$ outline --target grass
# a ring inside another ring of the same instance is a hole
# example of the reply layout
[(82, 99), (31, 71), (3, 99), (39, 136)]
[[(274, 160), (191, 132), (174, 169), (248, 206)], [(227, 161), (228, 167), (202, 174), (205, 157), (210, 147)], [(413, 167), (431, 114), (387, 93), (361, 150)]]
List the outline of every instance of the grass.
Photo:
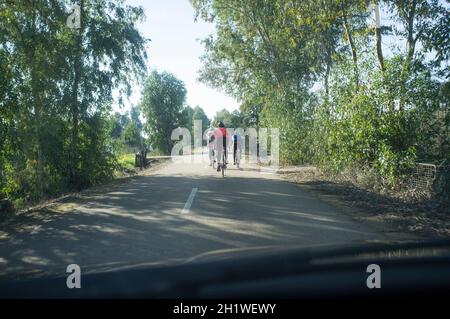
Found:
[(126, 171), (130, 171), (135, 169), (134, 162), (135, 164), (135, 154), (133, 153), (127, 153), (129, 154), (125, 154), (118, 156), (118, 162), (122, 169)]

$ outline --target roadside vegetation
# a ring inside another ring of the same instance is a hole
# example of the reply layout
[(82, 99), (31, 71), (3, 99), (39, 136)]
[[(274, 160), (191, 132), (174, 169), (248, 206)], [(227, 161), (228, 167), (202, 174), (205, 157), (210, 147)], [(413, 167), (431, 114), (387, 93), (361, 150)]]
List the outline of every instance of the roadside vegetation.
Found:
[(124, 154), (119, 156), (118, 158), (118, 162), (120, 166), (124, 169), (128, 171), (130, 171), (134, 170), (135, 166), (135, 155), (134, 153), (130, 153), (128, 154)]
[[(432, 199), (448, 203), (450, 191), (450, 114), (449, 109), (450, 91), (448, 62), (449, 54), (450, 14), (448, 2), (435, 0), (387, 1), (349, 0), (299, 1), (272, 0), (268, 1), (234, 0), (191, 0), (198, 18), (215, 24), (216, 33), (203, 40), (206, 51), (199, 77), (203, 82), (226, 91), (241, 102), (241, 114), (253, 114), (256, 126), (280, 128), (280, 155), (282, 164), (315, 165), (330, 176), (347, 176), (360, 185), (375, 192), (389, 194), (409, 190), (409, 178), (418, 163), (430, 163), (439, 166), (438, 187), (434, 188)], [(374, 5), (378, 5), (381, 24), (374, 22)]]
[(121, 1), (82, 0), (81, 5), (81, 23), (78, 29), (68, 27), (66, 9), (73, 5), (73, 1), (0, 1), (0, 197), (12, 201), (16, 207), (53, 196), (66, 191), (78, 190), (113, 178), (117, 165), (113, 133), (114, 119), (111, 115), (113, 90), (125, 95), (130, 92), (132, 82), (145, 76), (146, 62), (145, 46), (147, 42), (136, 29), (136, 25), (145, 17), (141, 9), (127, 6)]
[[(328, 176), (345, 179), (368, 190), (381, 194), (398, 195), (406, 200), (417, 199), (410, 179), (419, 162), (434, 164), (439, 168), (429, 196), (425, 198), (448, 207), (450, 188), (450, 112), (449, 55), (450, 13), (448, 1), (440, 0), (314, 0), (297, 1), (275, 0), (191, 0), (197, 18), (215, 24), (216, 33), (203, 40), (205, 51), (199, 79), (210, 86), (223, 90), (240, 101), (240, 109), (232, 112), (222, 109), (210, 120), (201, 107), (186, 105), (186, 89), (183, 82), (170, 73), (147, 69), (146, 46), (150, 44), (136, 28), (145, 17), (142, 8), (130, 6), (123, 1), (101, 0), (81, 0), (81, 28), (68, 28), (66, 9), (75, 3), (71, 0), (51, 1), (0, 1), (0, 206), (16, 208), (66, 192), (78, 190), (113, 179), (116, 175), (134, 170), (134, 154), (151, 145), (153, 155), (167, 155), (172, 148), (171, 131), (178, 127), (187, 127), (193, 135), (193, 120), (203, 120), (203, 130), (224, 120), (226, 127), (274, 127), (280, 129), (280, 160), (283, 165), (314, 165)], [(136, 84), (143, 84), (141, 101), (126, 113), (113, 112), (114, 105), (121, 106)], [(374, 5), (379, 5), (380, 25), (373, 20)]]
[[(16, 209), (65, 193), (77, 191), (134, 171), (134, 154), (155, 140), (153, 134), (151, 141), (145, 133), (139, 106), (134, 106), (126, 113), (113, 111), (124, 105), (124, 101), (132, 92), (132, 87), (144, 82), (148, 75), (146, 49), (149, 42), (137, 29), (137, 25), (145, 19), (143, 9), (127, 5), (124, 1), (101, 0), (21, 1), (0, 1), (0, 211)], [(67, 23), (67, 9), (76, 3), (80, 6), (80, 28), (70, 28)], [(184, 96), (176, 102), (186, 116), (183, 123), (188, 123), (189, 109), (205, 118), (202, 108), (193, 109), (184, 105)], [(168, 150), (159, 144), (152, 154), (159, 154)]]

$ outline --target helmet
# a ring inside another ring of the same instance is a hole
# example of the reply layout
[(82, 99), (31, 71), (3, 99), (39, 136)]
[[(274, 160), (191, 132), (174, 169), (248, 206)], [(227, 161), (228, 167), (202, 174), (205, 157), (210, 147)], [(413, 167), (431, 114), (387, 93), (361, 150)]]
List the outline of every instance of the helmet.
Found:
[(219, 123), (219, 127), (223, 128), (224, 127), (226, 126), (224, 124), (221, 120)]

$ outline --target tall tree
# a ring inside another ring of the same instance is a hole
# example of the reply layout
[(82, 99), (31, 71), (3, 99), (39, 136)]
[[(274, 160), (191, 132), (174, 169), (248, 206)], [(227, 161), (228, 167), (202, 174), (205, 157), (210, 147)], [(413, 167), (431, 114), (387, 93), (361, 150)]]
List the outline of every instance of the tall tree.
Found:
[(103, 112), (102, 108), (110, 104), (112, 100), (112, 90), (117, 89), (120, 93), (130, 95), (132, 78), (143, 78), (146, 70), (145, 62), (146, 58), (145, 46), (146, 41), (136, 29), (136, 24), (144, 19), (143, 8), (127, 6), (123, 0), (118, 1), (106, 0), (82, 0), (80, 8), (81, 16), (80, 28), (72, 30), (71, 35), (72, 39), (71, 58), (70, 64), (72, 68), (70, 96), (71, 106), (72, 138), (69, 153), (71, 155), (69, 163), (69, 182), (76, 188), (81, 174), (77, 171), (80, 159), (79, 130), (79, 121), (88, 117), (90, 112)]
[(222, 122), (223, 122), (226, 127), (232, 127), (232, 118), (231, 114), (228, 110), (224, 108), (223, 110), (217, 111), (213, 119), (212, 124), (214, 127), (218, 127), (219, 123)]
[[(21, 130), (26, 129), (28, 134), (32, 138), (22, 142), (27, 144), (25, 157), (34, 160), (35, 173), (36, 177), (34, 181), (36, 198), (42, 198), (44, 191), (44, 185), (46, 158), (43, 145), (46, 128), (44, 124), (48, 121), (49, 112), (53, 95), (59, 93), (58, 85), (62, 79), (63, 70), (61, 63), (63, 58), (59, 55), (61, 47), (59, 39), (62, 25), (63, 11), (61, 4), (44, 1), (36, 1), (27, 0), (19, 2), (5, 1), (0, 1), (0, 29), (2, 50), (11, 64), (12, 77), (8, 79), (10, 84), (18, 90), (15, 96), (16, 107), (18, 111), (15, 115), (16, 121), (21, 115)], [(11, 92), (7, 92), (7, 97), (11, 98)]]
[[(133, 78), (145, 74), (145, 40), (137, 30), (135, 24), (144, 18), (142, 9), (125, 5), (123, 1), (95, 0), (72, 1), (28, 0), (18, 1), (0, 0), (0, 38), (1, 80), (6, 82), (0, 85), (0, 128), (4, 133), (8, 151), (0, 153), (0, 165), (3, 169), (5, 183), (0, 182), (0, 192), (8, 196), (25, 200), (35, 200), (65, 190), (89, 185), (111, 174), (114, 164), (107, 150), (106, 119), (113, 99), (112, 90), (119, 90), (122, 96), (128, 92)], [(66, 22), (69, 14), (65, 9), (76, 3), (81, 4), (81, 28), (72, 30)], [(15, 112), (3, 113), (4, 108)], [(9, 116), (4, 120), (4, 113)]]
[(201, 120), (202, 122), (202, 132), (205, 132), (208, 128), (210, 125), (210, 121), (208, 117), (204, 111), (200, 106), (196, 106), (193, 110), (193, 113), (192, 118), (194, 121), (197, 120)]
[(399, 106), (401, 111), (405, 108), (407, 89), (407, 80), (411, 73), (411, 68), (417, 52), (417, 44), (421, 42), (424, 44), (426, 49), (430, 50), (434, 49), (438, 56), (437, 63), (443, 62), (442, 58), (445, 50), (449, 48), (448, 41), (441, 41), (443, 35), (448, 39), (448, 24), (450, 20), (450, 13), (439, 0), (412, 0), (408, 1), (398, 0), (391, 1), (386, 1), (387, 5), (396, 20), (400, 23), (401, 27), (397, 29), (397, 34), (405, 38), (407, 43), (405, 56), (400, 77), (401, 84), (400, 91), (400, 99)]
[(186, 97), (186, 90), (184, 84), (172, 74), (165, 72), (160, 73), (153, 71), (145, 82), (140, 107), (146, 120), (146, 130), (152, 144), (161, 151), (169, 155), (174, 142), (171, 139), (171, 132), (176, 128), (184, 125), (185, 118), (182, 112)]

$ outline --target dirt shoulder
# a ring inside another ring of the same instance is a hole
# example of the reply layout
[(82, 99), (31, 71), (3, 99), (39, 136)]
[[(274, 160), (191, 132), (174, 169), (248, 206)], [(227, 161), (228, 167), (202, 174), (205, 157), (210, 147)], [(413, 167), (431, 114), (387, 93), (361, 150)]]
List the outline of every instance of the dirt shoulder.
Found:
[(280, 170), (280, 177), (289, 182), (294, 183), (303, 189), (309, 191), (322, 200), (334, 206), (354, 219), (370, 225), (371, 227), (392, 237), (429, 239), (436, 238), (450, 238), (450, 212), (442, 210), (434, 202), (406, 202), (396, 198), (369, 191), (349, 182), (335, 180), (326, 176), (313, 167), (285, 167)]
[[(3, 226), (12, 222), (20, 224), (21, 217), (27, 218), (34, 217), (45, 220), (45, 215), (51, 215), (57, 212), (61, 212), (70, 211), (73, 207), (89, 198), (98, 194), (101, 194), (112, 190), (119, 185), (132, 181), (140, 176), (147, 176), (153, 174), (170, 163), (170, 159), (164, 157), (152, 159), (150, 165), (144, 170), (136, 169), (132, 171), (124, 172), (112, 180), (104, 183), (87, 188), (78, 192), (67, 193), (60, 196), (43, 201), (37, 204), (31, 205), (18, 211), (5, 213), (0, 214), (0, 222)], [(2, 233), (0, 230), (0, 239), (2, 239)]]

